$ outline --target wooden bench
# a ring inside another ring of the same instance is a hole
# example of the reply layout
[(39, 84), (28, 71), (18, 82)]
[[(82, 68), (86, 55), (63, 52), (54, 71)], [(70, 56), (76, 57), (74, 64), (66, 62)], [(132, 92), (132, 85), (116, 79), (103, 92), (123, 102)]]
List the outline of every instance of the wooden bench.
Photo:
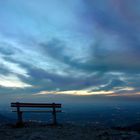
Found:
[[(23, 125), (23, 121), (22, 116), (23, 112), (27, 112), (40, 113), (44, 113), (42, 112), (47, 113), (52, 113), (53, 119), (53, 124), (55, 125), (57, 124), (56, 115), (57, 112), (61, 112), (60, 107), (61, 109), (61, 104), (51, 103), (27, 103), (13, 102), (12, 104), (11, 102), (11, 107), (13, 108), (12, 112), (17, 112), (17, 125)], [(22, 108), (49, 108), (49, 110), (45, 109), (41, 110), (26, 110)], [(59, 111), (58, 109), (59, 107)]]

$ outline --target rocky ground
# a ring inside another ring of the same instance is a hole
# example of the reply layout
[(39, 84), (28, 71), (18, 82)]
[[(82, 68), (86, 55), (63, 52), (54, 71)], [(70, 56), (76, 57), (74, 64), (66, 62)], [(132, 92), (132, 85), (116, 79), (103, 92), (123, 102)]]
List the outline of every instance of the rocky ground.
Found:
[(140, 133), (136, 131), (131, 130), (121, 130), (110, 128), (105, 127), (103, 126), (91, 124), (80, 124), (68, 123), (57, 125), (59, 126), (48, 125), (44, 123), (34, 122), (29, 122), (24, 124), (26, 125), (22, 128), (16, 128), (13, 124), (9, 124), (1, 123), (0, 128), (0, 140), (140, 140)]

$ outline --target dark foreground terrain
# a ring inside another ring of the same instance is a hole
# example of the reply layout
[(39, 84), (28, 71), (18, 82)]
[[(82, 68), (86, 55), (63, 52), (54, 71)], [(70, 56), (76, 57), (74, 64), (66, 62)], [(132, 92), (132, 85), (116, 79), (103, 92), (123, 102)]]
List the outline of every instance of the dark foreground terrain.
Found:
[(44, 123), (36, 122), (29, 122), (24, 124), (26, 125), (22, 128), (16, 128), (15, 125), (11, 124), (4, 123), (0, 125), (0, 140), (79, 140), (77, 139), (82, 140), (140, 140), (140, 134), (138, 130), (134, 130), (131, 128), (130, 130), (130, 126), (128, 129), (124, 128), (110, 128), (102, 126), (99, 124), (83, 124), (67, 123), (56, 126), (48, 125)]

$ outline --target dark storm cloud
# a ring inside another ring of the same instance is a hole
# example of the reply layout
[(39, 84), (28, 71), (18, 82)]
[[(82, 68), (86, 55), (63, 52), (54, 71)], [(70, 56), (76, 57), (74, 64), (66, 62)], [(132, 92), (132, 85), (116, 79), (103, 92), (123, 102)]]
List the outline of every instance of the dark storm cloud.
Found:
[[(124, 81), (117, 79), (112, 79), (108, 84), (102, 87), (97, 90), (92, 90), (93, 92), (96, 91), (101, 91), (99, 90), (107, 91), (116, 90), (113, 88), (117, 88), (115, 89), (122, 87), (120, 88), (127, 86), (127, 82), (126, 84)], [(111, 78), (110, 77), (110, 79), (111, 79)]]
[[(43, 51), (43, 55), (51, 57), (56, 60), (67, 64), (72, 68), (74, 67), (75, 69), (82, 70), (87, 73), (92, 72), (97, 72), (96, 74), (88, 77), (75, 77), (70, 75), (64, 76), (53, 73), (47, 72), (47, 71), (28, 64), (24, 62), (24, 63), (17, 60), (13, 60), (9, 58), (9, 61), (13, 62), (18, 63), (23, 67), (26, 68), (30, 77), (29, 79), (21, 77), (22, 81), (23, 81), (30, 84), (35, 86), (30, 89), (25, 90), (27, 93), (30, 92), (32, 93), (37, 92), (49, 90), (49, 91), (62, 90), (79, 90), (88, 88), (93, 87), (98, 87), (98, 89), (94, 88), (90, 91), (110, 91), (115, 89), (113, 88), (122, 87), (126, 88), (125, 87), (129, 86), (135, 87), (136, 91), (140, 90), (136, 87), (135, 86), (136, 83), (132, 84), (127, 83), (131, 83), (132, 79), (131, 79), (124, 81), (120, 80), (120, 76), (115, 76), (112, 74), (108, 74), (108, 72), (112, 72), (112, 71), (125, 73), (125, 77), (132, 77), (134, 72), (131, 74), (129, 74), (131, 69), (135, 70), (135, 73), (138, 67), (132, 67), (133, 63), (129, 68), (129, 64), (128, 66), (123, 64), (121, 65), (122, 61), (121, 60), (116, 63), (113, 64), (112, 61), (116, 56), (114, 55), (105, 49), (100, 49), (103, 47), (102, 45), (97, 47), (93, 49), (95, 54), (94, 55), (95, 63), (92, 63), (92, 61), (93, 57), (89, 55), (90, 59), (91, 60), (83, 64), (77, 61), (72, 60), (65, 52), (66, 48), (66, 44), (58, 39), (54, 39), (46, 43), (42, 43), (41, 42), (40, 47)], [(100, 53), (104, 51), (104, 54)], [(106, 55), (108, 54), (112, 54), (113, 55)], [(106, 85), (104, 86), (102, 88), (102, 85)], [(124, 60), (125, 62), (128, 60)], [(69, 59), (64, 59), (67, 58)], [(119, 59), (118, 57), (117, 60)]]
[(15, 53), (11, 50), (6, 48), (5, 47), (5, 46), (2, 47), (4, 48), (0, 47), (0, 53), (6, 55), (11, 55)]
[[(97, 24), (97, 28), (99, 28), (99, 32), (97, 34), (96, 39), (97, 39), (91, 48), (91, 49), (93, 53), (93, 69), (100, 68), (97, 70), (113, 71), (134, 72), (138, 73), (140, 69), (140, 61), (139, 63), (140, 55), (140, 27), (138, 26), (140, 22), (139, 17), (140, 19), (140, 15), (137, 10), (137, 12), (132, 9), (136, 6), (136, 1), (122, 1), (124, 2), (118, 1), (111, 1), (101, 1), (103, 0), (98, 1), (96, 0), (92, 1), (88, 0), (89, 1), (85, 1), (85, 2), (87, 6), (87, 10), (85, 10), (85, 13), (89, 16), (85, 16), (81, 17), (86, 20), (87, 24), (90, 23), (91, 27), (95, 22)], [(136, 13), (137, 14), (137, 18), (131, 20), (131, 18), (135, 17)], [(128, 15), (126, 15), (125, 10), (129, 11)], [(119, 3), (119, 5), (116, 4)]]
[[(140, 34), (140, 26), (139, 2), (127, 0), (122, 1), (120, 0), (105, 0), (107, 1), (99, 0), (79, 0), (77, 5), (80, 4), (79, 9), (75, 8), (75, 2), (66, 3), (60, 2), (62, 7), (62, 12), (59, 6), (53, 15), (51, 10), (53, 7), (53, 10), (57, 8), (57, 1), (51, 2), (50, 9), (47, 2), (43, 3), (39, 1), (35, 2), (31, 0), (30, 2), (26, 1), (20, 3), (19, 7), (14, 3), (7, 4), (7, 11), (12, 22), (5, 22), (10, 20), (9, 19), (7, 14), (4, 9), (0, 12), (1, 16), (5, 17), (4, 22), (0, 24), (0, 28), (7, 27), (6, 34), (6, 43), (0, 43), (0, 63), (2, 67), (0, 69), (0, 77), (4, 82), (3, 76), (14, 75), (18, 80), (33, 86), (32, 87), (23, 89), (12, 89), (12, 92), (33, 93), (43, 91), (47, 91), (82, 90), (86, 89), (89, 91), (114, 91), (117, 93), (138, 93), (140, 90), (139, 86), (140, 78)], [(2, 92), (10, 92), (9, 88), (5, 87), (0, 87)], [(17, 39), (8, 39), (14, 34), (20, 34), (17, 36), (13, 36)], [(45, 3), (49, 7), (45, 8)], [(67, 10), (70, 4), (70, 10)], [(22, 22), (20, 21), (22, 17)]]
[[(86, 66), (79, 62), (76, 61), (78, 60), (73, 59), (73, 56), (72, 58), (70, 51), (69, 53), (69, 48), (67, 47), (67, 43), (64, 41), (60, 39), (54, 38), (56, 39), (53, 39), (45, 43), (41, 43), (39, 44), (42, 49), (44, 53), (44, 55), (50, 56), (51, 57), (61, 62), (69, 65), (74, 68), (79, 69), (86, 70), (84, 69), (88, 70), (88, 68)], [(77, 53), (79, 53), (78, 51)]]
[(30, 80), (30, 84), (35, 85), (35, 87), (40, 88), (42, 90), (58, 90), (56, 89), (63, 90), (78, 90), (87, 88), (93, 86), (97, 86), (101, 84), (104, 84), (109, 80), (99, 74), (96, 75), (88, 78), (84, 77), (74, 77), (70, 75), (68, 76), (62, 76), (52, 73), (48, 73), (48, 72), (41, 69), (33, 68), (29, 68), (28, 66), (29, 75), (31, 76)]
[(46, 43), (41, 43), (40, 46), (42, 49), (45, 55), (49, 56), (57, 60), (67, 64), (76, 69), (78, 69), (89, 72), (97, 71), (100, 72), (106, 72), (113, 71), (126, 72), (139, 73), (140, 67), (140, 63), (138, 60), (140, 59), (140, 55), (136, 54), (132, 51), (133, 47), (129, 51), (129, 46), (128, 49), (125, 45), (122, 49), (120, 48), (124, 46), (118, 46), (116, 47), (118, 48), (111, 49), (116, 46), (111, 46), (112, 45), (111, 40), (107, 42), (106, 42), (105, 38), (104, 40), (96, 41), (98, 42), (91, 46), (90, 47), (89, 57), (88, 61), (85, 62), (87, 63), (82, 63), (72, 58), (68, 52), (68, 50), (66, 54), (67, 46), (68, 45), (64, 42), (58, 39), (54, 39)]

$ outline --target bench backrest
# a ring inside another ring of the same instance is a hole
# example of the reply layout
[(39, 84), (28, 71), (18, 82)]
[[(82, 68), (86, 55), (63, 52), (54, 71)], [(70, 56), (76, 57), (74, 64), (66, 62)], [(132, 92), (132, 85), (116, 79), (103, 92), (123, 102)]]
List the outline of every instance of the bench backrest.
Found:
[(11, 107), (29, 107), (42, 108), (61, 108), (61, 104), (56, 103), (58, 104), (54, 103), (23, 103), (17, 102), (13, 102), (12, 104), (11, 102)]

